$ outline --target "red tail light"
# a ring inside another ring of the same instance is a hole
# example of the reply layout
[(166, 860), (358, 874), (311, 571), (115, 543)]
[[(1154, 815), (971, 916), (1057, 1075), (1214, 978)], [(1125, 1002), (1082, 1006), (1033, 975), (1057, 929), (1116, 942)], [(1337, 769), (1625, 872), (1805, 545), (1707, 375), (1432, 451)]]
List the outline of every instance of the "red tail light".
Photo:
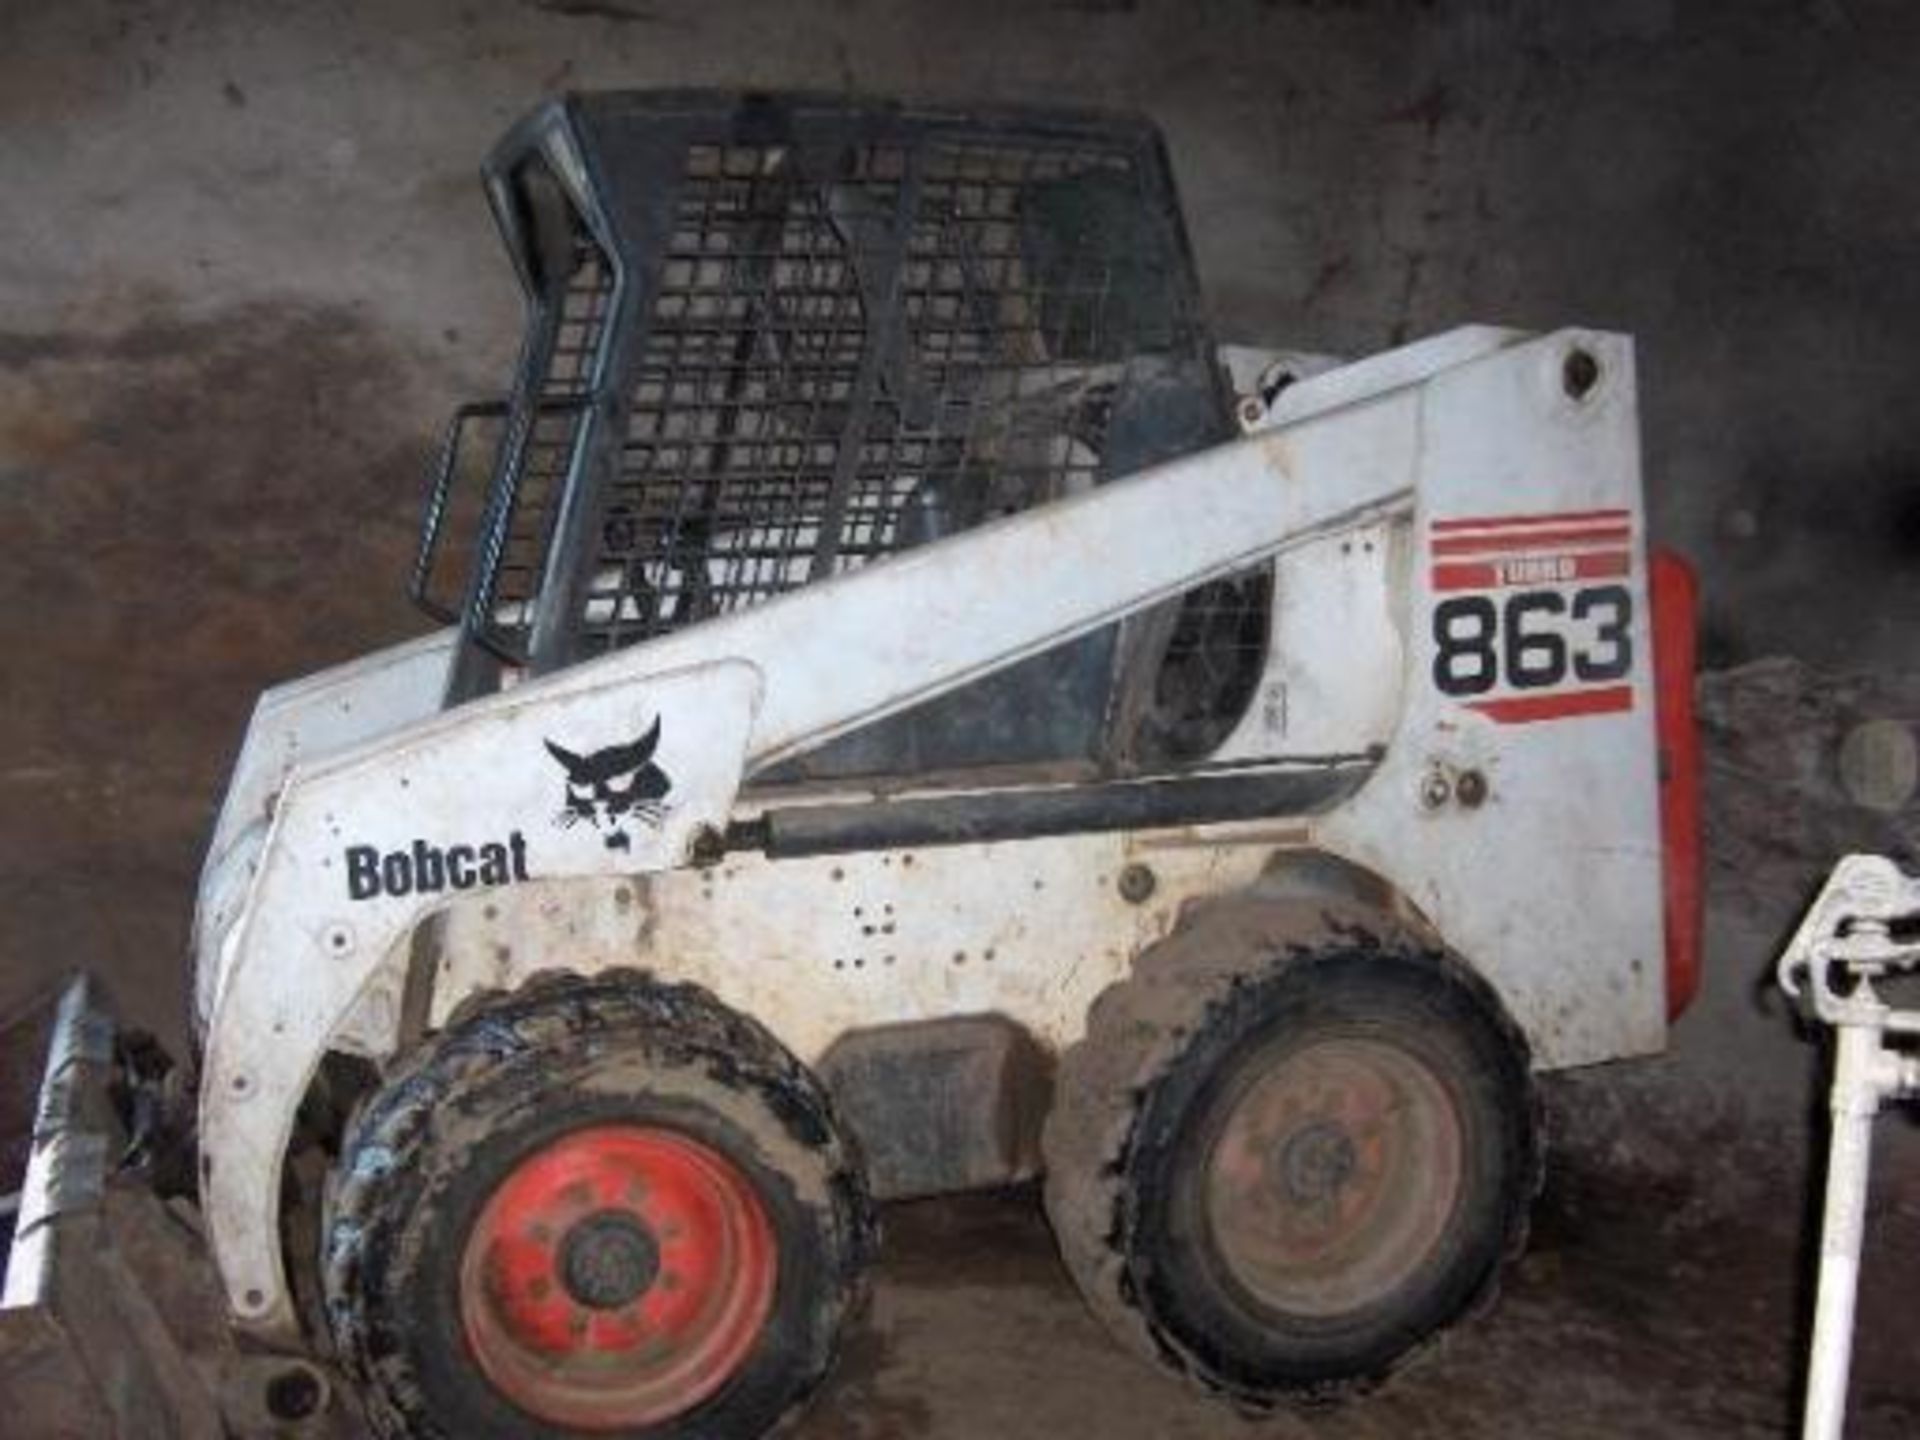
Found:
[(1667, 1008), (1669, 1020), (1676, 1018), (1697, 995), (1702, 973), (1704, 873), (1701, 785), (1701, 747), (1695, 720), (1694, 693), (1698, 583), (1691, 566), (1675, 552), (1658, 548), (1652, 554), (1651, 587), (1656, 725), (1659, 758)]

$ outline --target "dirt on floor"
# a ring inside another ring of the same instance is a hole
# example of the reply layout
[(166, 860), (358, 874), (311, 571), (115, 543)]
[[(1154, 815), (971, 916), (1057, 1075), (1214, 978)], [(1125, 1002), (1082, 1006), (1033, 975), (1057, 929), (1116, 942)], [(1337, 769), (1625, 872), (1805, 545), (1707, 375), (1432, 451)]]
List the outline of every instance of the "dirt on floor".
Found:
[[(1554, 1167), (1535, 1213), (1531, 1243), (1492, 1308), (1456, 1329), (1373, 1393), (1332, 1408), (1245, 1416), (1118, 1348), (1084, 1307), (1057, 1255), (1035, 1186), (889, 1207), (870, 1303), (849, 1329), (840, 1363), (792, 1434), (796, 1440), (1041, 1440), (1083, 1435), (1112, 1440), (1422, 1440), (1426, 1437), (1768, 1437), (1794, 1434), (1809, 1291), (1806, 1175), (1790, 1176), (1752, 1155), (1746, 1207), (1730, 1214), (1705, 1169), (1693, 1174), (1575, 1143)], [(1848, 1434), (1855, 1440), (1888, 1440), (1920, 1433), (1920, 1378), (1912, 1372), (1908, 1298), (1920, 1276), (1920, 1137), (1893, 1134), (1905, 1156), (1875, 1187)], [(1553, 1088), (1553, 1123), (1577, 1128), (1592, 1097), (1581, 1084)], [(338, 1412), (297, 1433), (346, 1439), (364, 1432)]]
[[(1419, 1437), (1777, 1436), (1793, 1432), (1805, 1303), (1801, 1196), (1784, 1192), (1777, 1207), (1729, 1218), (1683, 1178), (1579, 1163), (1556, 1166), (1535, 1215), (1533, 1241), (1492, 1311), (1457, 1331), (1374, 1394), (1330, 1410), (1246, 1418), (1137, 1362), (1110, 1342), (1084, 1309), (1057, 1258), (1035, 1192), (1023, 1190), (893, 1208), (871, 1310), (798, 1435), (814, 1440), (1054, 1439), (1074, 1435), (1169, 1440), (1207, 1436), (1313, 1437), (1317, 1440), (1415, 1440)], [(1920, 1188), (1895, 1203), (1883, 1190), (1873, 1223), (1873, 1260), (1865, 1283), (1849, 1434), (1858, 1440), (1920, 1433), (1920, 1377), (1913, 1374), (1907, 1297), (1920, 1279)]]

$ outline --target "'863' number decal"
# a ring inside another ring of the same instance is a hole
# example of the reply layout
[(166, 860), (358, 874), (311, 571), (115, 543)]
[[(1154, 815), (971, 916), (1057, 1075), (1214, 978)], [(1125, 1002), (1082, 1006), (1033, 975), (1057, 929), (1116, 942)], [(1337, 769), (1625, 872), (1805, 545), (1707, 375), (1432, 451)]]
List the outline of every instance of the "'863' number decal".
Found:
[[(1622, 680), (1632, 671), (1632, 595), (1624, 585), (1606, 584), (1571, 591), (1529, 590), (1502, 595), (1462, 594), (1442, 600), (1432, 611), (1432, 634), (1435, 645), (1431, 676), (1441, 693), (1458, 698), (1479, 696), (1500, 687), (1522, 690), (1548, 689), (1568, 683), (1592, 684)], [(1568, 621), (1580, 629), (1570, 635)]]
[(1433, 519), (1429, 531), (1430, 586), (1437, 599), (1431, 614), (1431, 681), (1441, 694), (1506, 725), (1632, 710), (1635, 650), (1633, 514), (1624, 508), (1474, 518), (1448, 517)]

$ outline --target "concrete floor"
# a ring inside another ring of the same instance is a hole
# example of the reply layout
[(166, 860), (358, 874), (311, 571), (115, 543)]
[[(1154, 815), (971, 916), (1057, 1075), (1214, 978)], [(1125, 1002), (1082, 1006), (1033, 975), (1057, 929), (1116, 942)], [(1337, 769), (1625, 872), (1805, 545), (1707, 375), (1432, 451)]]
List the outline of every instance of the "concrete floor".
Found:
[[(1561, 1164), (1536, 1213), (1533, 1243), (1491, 1314), (1453, 1334), (1375, 1394), (1331, 1411), (1282, 1412), (1250, 1422), (1116, 1349), (1084, 1310), (1056, 1258), (1036, 1197), (1024, 1191), (894, 1209), (871, 1312), (797, 1436), (806, 1440), (967, 1440), (1045, 1440), (1084, 1435), (1126, 1440), (1435, 1440), (1460, 1436), (1602, 1440), (1603, 1436), (1760, 1437), (1795, 1431), (1796, 1316), (1804, 1308), (1793, 1263), (1798, 1213), (1757, 1213), (1733, 1223), (1686, 1178), (1628, 1171), (1613, 1163), (1591, 1168)], [(1890, 1231), (1867, 1295), (1848, 1434), (1858, 1440), (1912, 1436), (1920, 1422), (1920, 1388), (1912, 1381), (1904, 1280), (1920, 1275), (1920, 1206), (1880, 1217)]]
[[(491, 5), (335, 0), (303, 6), (73, 0), (0, 9), (0, 640), (7, 656), (0, 757), (0, 1014), (83, 963), (108, 975), (134, 1018), (180, 1041), (180, 963), (200, 846), (251, 700), (263, 685), (425, 628), (399, 600), (429, 441), (454, 401), (498, 389), (510, 368), (518, 304), (473, 179), (479, 154), (538, 96), (564, 87), (677, 84), (785, 86), (1139, 107), (1165, 125), (1219, 334), (1356, 354), (1465, 320), (1615, 326), (1637, 333), (1653, 523), (1704, 569), (1714, 664), (1784, 651), (1831, 670), (1912, 669), (1920, 527), (1920, 210), (1920, 16), (1897, 0), (1776, 0), (1714, 8), (1646, 0), (1582, 7), (1515, 0), (1009, 4), (547, 0)], [(1666, 1061), (1595, 1079), (1559, 1141), (1576, 1162), (1502, 1311), (1365, 1409), (1272, 1433), (1776, 1434), (1786, 1428), (1811, 1051), (1754, 1000), (1774, 942), (1828, 857), (1845, 844), (1914, 846), (1913, 827), (1850, 810), (1831, 793), (1831, 743), (1843, 721), (1920, 714), (1914, 690), (1861, 683), (1787, 754), (1753, 750), (1783, 704), (1760, 693), (1725, 758), (1710, 987)], [(1136, 1372), (1080, 1315), (1028, 1203), (1019, 1196), (903, 1211), (870, 1321), (809, 1435), (1007, 1434), (1236, 1435), (1238, 1422)], [(1919, 1395), (1899, 1311), (1885, 1308), (1863, 1341), (1861, 1434), (1912, 1433)], [(1912, 1128), (1889, 1121), (1874, 1264), (1916, 1281)]]

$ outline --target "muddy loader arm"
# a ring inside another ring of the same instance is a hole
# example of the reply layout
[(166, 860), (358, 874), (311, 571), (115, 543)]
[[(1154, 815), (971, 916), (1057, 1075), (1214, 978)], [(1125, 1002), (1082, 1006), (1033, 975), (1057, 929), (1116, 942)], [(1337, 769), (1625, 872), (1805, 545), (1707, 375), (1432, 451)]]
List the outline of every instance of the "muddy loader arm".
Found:
[[(279, 1246), (280, 1171), (296, 1109), (329, 1048), (383, 1057), (401, 1044), (412, 939), (433, 912), (474, 888), (651, 873), (703, 862), (725, 833), (744, 776), (1251, 563), (1369, 526), (1391, 531), (1388, 586), (1400, 659), (1389, 682), (1404, 693), (1397, 739), (1337, 843), (1407, 883), (1471, 943), (1496, 907), (1477, 920), (1457, 894), (1515, 859), (1495, 847), (1476, 857), (1436, 827), (1413, 859), (1391, 853), (1438, 765), (1431, 737), (1470, 734), (1466, 758), (1484, 766), (1488, 735), (1534, 700), (1461, 702), (1434, 691), (1427, 566), (1412, 550), (1433, 517), (1551, 511), (1618, 514), (1623, 547), (1640, 505), (1631, 344), (1623, 337), (1572, 331), (1539, 338), (1475, 328), (1299, 384), (1243, 439), (918, 549), (746, 610), (516, 686), (296, 767), (277, 796), (236, 918), (200, 939), (218, 981), (201, 1087), (202, 1196), (226, 1294), (243, 1327), (285, 1341), (298, 1333)], [(642, 826), (618, 849), (566, 814), (595, 783), (594, 756), (619, 750), (659, 772)], [(1618, 774), (1621, 798), (1595, 795), (1595, 815), (1621, 832), (1653, 835), (1651, 750), (1636, 743)], [(1619, 653), (1618, 684), (1574, 704), (1648, 713), (1646, 666)], [(1656, 846), (1625, 861), (1619, 897), (1594, 880), (1591, 902), (1634, 901), (1659, 878)], [(1628, 1023), (1642, 1049), (1658, 1043), (1658, 981)], [(1568, 1020), (1567, 1056), (1620, 1044), (1616, 1035)], [(1561, 863), (1548, 839), (1515, 825), (1511, 844), (1536, 853), (1543, 873)], [(1636, 565), (1617, 590), (1644, 610), (1644, 581)], [(1657, 964), (1657, 906), (1635, 963)], [(1554, 740), (1540, 773), (1567, 766), (1566, 741)], [(1524, 787), (1531, 762), (1519, 755), (1509, 773)], [(557, 793), (555, 761), (569, 765), (567, 794)], [(1577, 388), (1567, 379), (1573, 355), (1584, 356)]]

